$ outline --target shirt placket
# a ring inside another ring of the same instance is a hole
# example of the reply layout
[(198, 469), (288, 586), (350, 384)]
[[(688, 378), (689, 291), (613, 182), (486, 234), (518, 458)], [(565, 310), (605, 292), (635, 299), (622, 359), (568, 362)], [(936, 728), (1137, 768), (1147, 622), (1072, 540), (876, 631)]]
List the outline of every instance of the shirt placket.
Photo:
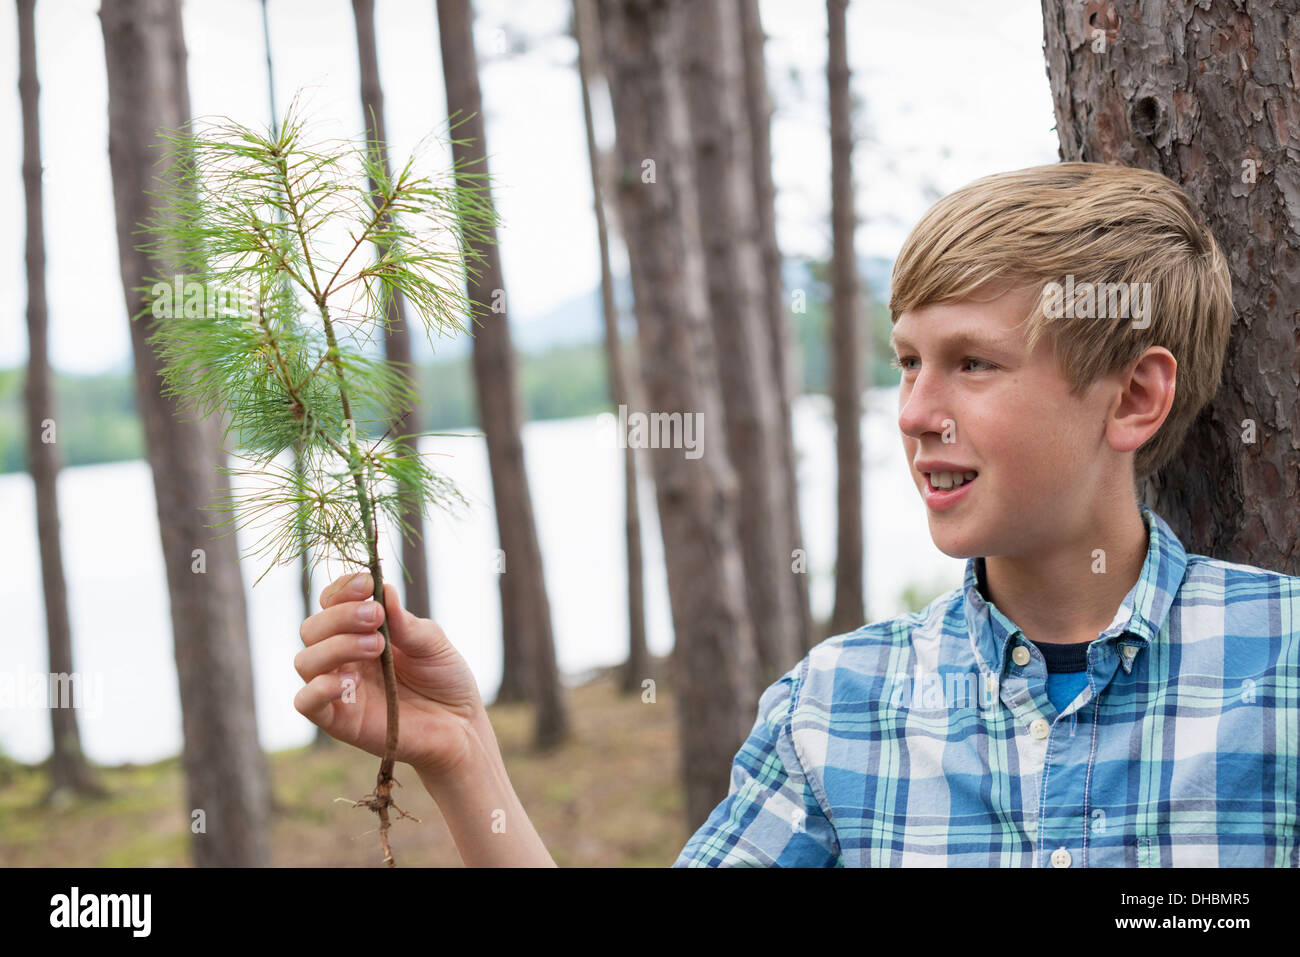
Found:
[[(1047, 665), (1023, 635), (1017, 632), (1009, 641), (1010, 659), (1002, 690), (1002, 699), (1015, 718), (1017, 750), (1021, 761), (1021, 784), (1026, 803), (1026, 825), (1034, 828), (1034, 866), (1062, 868), (1088, 866), (1089, 786), (1096, 754), (1094, 734), (1079, 732), (1079, 719), (1089, 705), (1104, 691), (1122, 660), (1116, 650), (1117, 636), (1104, 636), (1090, 648), (1088, 659), (1088, 695), (1067, 713), (1057, 714), (1046, 693)], [(1129, 668), (1136, 645), (1120, 644), (1128, 653), (1123, 662)]]

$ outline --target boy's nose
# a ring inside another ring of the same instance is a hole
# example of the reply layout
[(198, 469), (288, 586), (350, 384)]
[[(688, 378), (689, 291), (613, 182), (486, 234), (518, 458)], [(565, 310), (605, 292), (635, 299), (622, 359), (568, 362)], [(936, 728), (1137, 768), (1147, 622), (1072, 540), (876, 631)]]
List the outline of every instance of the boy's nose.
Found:
[(941, 433), (953, 425), (955, 418), (947, 407), (942, 388), (930, 375), (923, 370), (917, 376), (906, 393), (900, 391), (899, 428), (902, 433), (913, 438), (920, 439), (927, 433)]

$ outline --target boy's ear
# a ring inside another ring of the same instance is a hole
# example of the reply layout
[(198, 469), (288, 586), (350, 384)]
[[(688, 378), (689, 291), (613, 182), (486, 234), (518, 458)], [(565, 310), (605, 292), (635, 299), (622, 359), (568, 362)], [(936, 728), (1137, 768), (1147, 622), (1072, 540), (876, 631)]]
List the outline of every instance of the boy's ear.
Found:
[(1120, 381), (1121, 390), (1106, 424), (1106, 437), (1111, 447), (1120, 452), (1134, 451), (1154, 435), (1168, 416), (1175, 396), (1177, 361), (1165, 347), (1151, 346), (1135, 361)]

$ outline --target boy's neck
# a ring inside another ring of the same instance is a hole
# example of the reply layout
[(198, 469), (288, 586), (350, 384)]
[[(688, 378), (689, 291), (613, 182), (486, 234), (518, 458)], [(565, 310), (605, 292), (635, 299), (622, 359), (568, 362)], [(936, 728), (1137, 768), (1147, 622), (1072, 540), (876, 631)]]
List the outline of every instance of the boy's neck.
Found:
[[(1094, 640), (1111, 623), (1120, 604), (1141, 575), (1148, 548), (1148, 534), (1135, 501), (1106, 514), (1090, 516), (1073, 536), (1058, 541), (1049, 550), (1028, 555), (985, 557), (986, 597), (1032, 641), (1055, 643), (1071, 643)], [(1104, 549), (1105, 572), (1094, 572), (1096, 549)]]

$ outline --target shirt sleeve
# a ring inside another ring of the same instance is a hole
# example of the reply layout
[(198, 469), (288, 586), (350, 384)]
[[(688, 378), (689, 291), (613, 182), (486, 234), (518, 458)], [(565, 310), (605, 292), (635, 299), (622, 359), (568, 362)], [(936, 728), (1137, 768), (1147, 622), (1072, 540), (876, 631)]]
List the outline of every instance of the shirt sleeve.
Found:
[(676, 859), (673, 867), (843, 867), (835, 830), (818, 803), (793, 745), (791, 717), (798, 666), (766, 689), (759, 701), (757, 721), (734, 759), (728, 796), (713, 810)]

